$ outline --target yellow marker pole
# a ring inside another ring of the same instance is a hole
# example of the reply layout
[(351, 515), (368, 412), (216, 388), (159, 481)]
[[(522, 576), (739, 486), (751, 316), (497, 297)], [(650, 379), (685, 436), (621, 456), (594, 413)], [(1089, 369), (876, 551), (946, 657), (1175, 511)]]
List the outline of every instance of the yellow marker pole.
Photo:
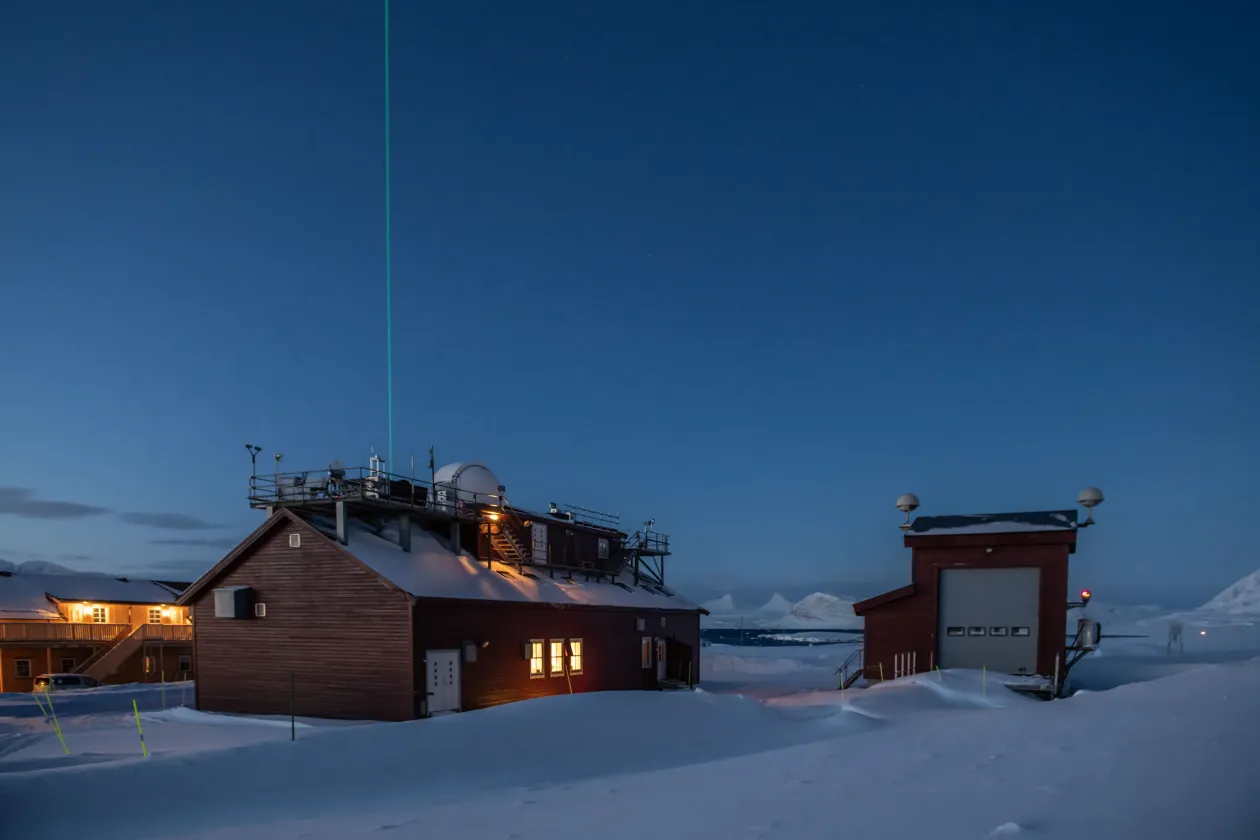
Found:
[(48, 702), (48, 706), (54, 731), (60, 742), (66, 755), (70, 754), (64, 738), (63, 732), (57, 719), (50, 692), (45, 692), (45, 698)]
[(149, 757), (142, 730), (138, 707), (136, 700), (133, 699), (133, 709), (142, 748), (142, 754), (145, 758)]
[(936, 666), (935, 669), (938, 675), (938, 682), (943, 683), (943, 676), (938, 666)]
[(881, 684), (884, 680), (884, 671), (883, 666), (881, 661), (879, 664), (880, 680)]
[(33, 697), (45, 719), (48, 719), (49, 714), (39, 699), (39, 694), (37, 690), (32, 692)]

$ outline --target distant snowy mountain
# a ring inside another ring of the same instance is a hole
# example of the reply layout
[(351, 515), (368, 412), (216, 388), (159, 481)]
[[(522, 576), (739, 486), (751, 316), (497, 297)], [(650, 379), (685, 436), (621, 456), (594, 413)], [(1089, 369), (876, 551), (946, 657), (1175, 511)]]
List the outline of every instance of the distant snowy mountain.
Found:
[(728, 595), (705, 604), (711, 615), (702, 618), (702, 627), (718, 629), (725, 628), (757, 628), (791, 630), (817, 630), (860, 629), (864, 622), (853, 613), (854, 600), (821, 592), (814, 592), (794, 604), (777, 594), (755, 612), (736, 611), (733, 599)]
[(1260, 616), (1260, 570), (1256, 570), (1226, 589), (1199, 608), (1199, 611), (1221, 613), (1238, 616)]
[(771, 614), (777, 616), (782, 616), (791, 612), (794, 605), (780, 594), (775, 593), (757, 612)]
[(712, 614), (729, 614), (735, 612), (735, 606), (733, 598), (729, 593), (719, 598), (702, 603), (701, 606)]
[(46, 561), (28, 561), (16, 564), (5, 560), (0, 560), (0, 571), (21, 575), (98, 575), (104, 573), (96, 572), (87, 572), (69, 568), (58, 564)]

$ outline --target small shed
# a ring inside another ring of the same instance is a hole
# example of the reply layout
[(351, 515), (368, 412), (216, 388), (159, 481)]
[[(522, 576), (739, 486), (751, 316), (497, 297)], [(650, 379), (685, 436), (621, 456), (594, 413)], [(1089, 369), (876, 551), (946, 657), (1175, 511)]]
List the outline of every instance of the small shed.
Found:
[(1076, 549), (1079, 526), (1075, 510), (1059, 510), (976, 515), (920, 516), (904, 527), (904, 545), (911, 549), (911, 584), (854, 604), (854, 612), (865, 619), (864, 675), (870, 681), (947, 668), (985, 668), (998, 674), (1053, 676), (1064, 660), (1069, 557)]

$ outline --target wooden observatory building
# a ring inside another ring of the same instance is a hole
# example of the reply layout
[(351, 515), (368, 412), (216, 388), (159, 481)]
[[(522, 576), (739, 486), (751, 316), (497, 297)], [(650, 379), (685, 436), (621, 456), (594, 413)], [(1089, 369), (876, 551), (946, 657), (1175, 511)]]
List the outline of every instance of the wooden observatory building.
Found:
[[(897, 506), (907, 513), (903, 544), (911, 550), (911, 583), (857, 603), (853, 611), (865, 621), (863, 674), (869, 682), (942, 668), (986, 669), (997, 674), (1053, 678), (1065, 667), (1069, 559), (1076, 549), (1080, 529), (1093, 523), (1092, 516), (1080, 524), (1075, 509), (996, 514), (915, 517), (911, 523), (909, 513), (918, 507), (918, 500), (909, 494), (900, 498)], [(1102, 494), (1093, 487), (1081, 493), (1080, 503), (1090, 509), (1102, 501)]]
[(594, 691), (684, 687), (698, 682), (701, 608), (665, 584), (664, 566), (670, 539), (647, 524), (632, 534), (621, 531), (615, 517), (572, 506), (537, 512), (509, 505), (501, 483), (483, 463), (455, 463), (434, 471), (428, 483), (387, 474), (375, 458), (371, 467), (260, 477), (251, 480), (251, 506), (267, 510), (266, 522), (188, 588), (179, 600), (193, 609), (198, 670), (196, 689), (199, 710), (354, 719), (399, 720), (476, 709), (539, 696)]

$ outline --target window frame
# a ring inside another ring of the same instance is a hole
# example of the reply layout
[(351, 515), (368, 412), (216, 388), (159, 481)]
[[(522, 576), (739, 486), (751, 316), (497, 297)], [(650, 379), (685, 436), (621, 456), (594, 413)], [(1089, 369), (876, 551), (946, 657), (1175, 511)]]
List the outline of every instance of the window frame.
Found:
[(109, 624), (109, 608), (105, 605), (95, 605), (91, 607), (91, 615), (92, 623), (99, 624)]
[(1031, 636), (1031, 626), (1011, 626), (1011, 636), (1014, 637), (1026, 638)]
[[(146, 623), (152, 625), (158, 625), (162, 624), (162, 609), (159, 607), (149, 607), (147, 610), (147, 619)], [(154, 620), (155, 614), (157, 621)]]
[(653, 656), (653, 640), (651, 636), (645, 635), (641, 637), (641, 668), (644, 670), (650, 669), (653, 664), (652, 660)]
[[(31, 667), (32, 660), (28, 659), (14, 659), (15, 669), (15, 676), (20, 679), (27, 679), (35, 676)], [(25, 668), (26, 674), (22, 673)]]
[(989, 626), (989, 637), (1009, 637), (1009, 630), (1008, 626)]
[[(184, 673), (192, 673), (192, 654), (179, 654), (177, 659), (179, 672)], [(183, 667), (185, 662), (187, 662), (188, 668)]]
[[(73, 673), (76, 661), (74, 657), (60, 657), (60, 673)], [(69, 663), (69, 667), (67, 667), (67, 663)]]
[[(568, 673), (571, 675), (580, 675), (583, 673), (584, 661), (584, 646), (582, 638), (573, 638), (568, 640), (567, 644), (568, 650)], [(577, 647), (574, 653), (574, 646), (575, 642)]]
[(970, 638), (974, 638), (987, 637), (987, 626), (968, 626), (967, 631), (967, 636)]
[[(548, 676), (553, 677), (565, 676), (566, 672), (565, 651), (565, 639), (550, 639), (547, 652), (547, 656)], [(557, 663), (560, 667), (557, 669)]]
[[(529, 673), (530, 679), (541, 679), (546, 678), (546, 640), (542, 639), (528, 639), (529, 651)], [(535, 670), (535, 663), (537, 663), (537, 670)]]
[(966, 626), (946, 626), (946, 636), (954, 638), (966, 636)]

